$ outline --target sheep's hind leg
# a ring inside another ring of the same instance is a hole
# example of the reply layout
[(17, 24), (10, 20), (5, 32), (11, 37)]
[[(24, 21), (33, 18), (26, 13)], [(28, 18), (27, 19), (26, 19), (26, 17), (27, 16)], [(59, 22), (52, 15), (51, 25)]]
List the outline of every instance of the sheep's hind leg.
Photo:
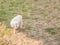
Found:
[(23, 21), (21, 19), (20, 26), (21, 30), (23, 26)]

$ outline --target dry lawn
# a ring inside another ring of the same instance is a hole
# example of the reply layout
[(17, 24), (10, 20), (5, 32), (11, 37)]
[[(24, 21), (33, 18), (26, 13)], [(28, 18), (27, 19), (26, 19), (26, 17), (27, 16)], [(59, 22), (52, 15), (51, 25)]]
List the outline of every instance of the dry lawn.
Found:
[[(60, 45), (60, 0), (7, 0), (9, 1), (5, 0), (0, 0), (0, 22), (3, 22), (1, 23), (0, 24), (0, 45)], [(24, 29), (18, 29), (21, 31), (17, 32), (15, 33), (17, 34), (13, 34), (13, 31), (10, 27), (9, 23), (12, 18), (16, 15), (18, 14), (22, 14), (24, 21)]]

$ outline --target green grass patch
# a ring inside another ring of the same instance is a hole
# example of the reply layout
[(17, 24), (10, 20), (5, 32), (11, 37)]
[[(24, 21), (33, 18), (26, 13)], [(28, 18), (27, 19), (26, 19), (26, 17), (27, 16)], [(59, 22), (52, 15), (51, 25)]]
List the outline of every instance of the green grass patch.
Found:
[(30, 25), (26, 25), (26, 29), (30, 30), (32, 27)]
[(4, 9), (4, 5), (1, 5), (1, 7), (0, 5), (1, 9)]
[(7, 14), (6, 13), (6, 11), (2, 10), (0, 10), (0, 14), (3, 15)]
[(53, 35), (57, 33), (55, 31), (54, 33), (54, 28), (49, 28), (51, 27), (47, 28), (44, 30)]
[(33, 20), (38, 20), (39, 18), (38, 17), (34, 17), (34, 18), (31, 19)]
[(57, 33), (55, 32), (51, 32), (52, 35), (55, 35)]
[(27, 15), (23, 15), (23, 19), (28, 19), (31, 18)]
[(49, 32), (55, 29), (53, 28), (49, 28), (51, 27), (44, 29)]
[(5, 21), (8, 19), (0, 17), (0, 22)]

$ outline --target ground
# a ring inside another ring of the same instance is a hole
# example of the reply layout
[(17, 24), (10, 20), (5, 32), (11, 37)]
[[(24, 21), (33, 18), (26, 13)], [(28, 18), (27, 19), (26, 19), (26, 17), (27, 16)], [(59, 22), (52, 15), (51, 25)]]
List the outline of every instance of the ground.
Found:
[[(5, 0), (0, 0), (0, 45), (60, 45), (60, 0), (7, 0), (9, 1)], [(18, 14), (21, 14), (23, 17), (24, 27), (23, 28), (25, 29), (18, 29), (21, 31), (17, 32), (15, 33), (17, 34), (13, 34), (13, 28), (12, 30), (9, 24), (11, 23), (9, 23), (12, 18)]]

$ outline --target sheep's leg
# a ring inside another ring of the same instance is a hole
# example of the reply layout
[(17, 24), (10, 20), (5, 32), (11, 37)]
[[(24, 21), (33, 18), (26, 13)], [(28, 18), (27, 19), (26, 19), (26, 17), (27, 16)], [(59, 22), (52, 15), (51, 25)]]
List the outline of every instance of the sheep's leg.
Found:
[(15, 24), (13, 32), (15, 35), (16, 31), (16, 27), (17, 28)]
[(23, 21), (21, 20), (20, 24), (20, 28), (24, 27), (23, 26)]

